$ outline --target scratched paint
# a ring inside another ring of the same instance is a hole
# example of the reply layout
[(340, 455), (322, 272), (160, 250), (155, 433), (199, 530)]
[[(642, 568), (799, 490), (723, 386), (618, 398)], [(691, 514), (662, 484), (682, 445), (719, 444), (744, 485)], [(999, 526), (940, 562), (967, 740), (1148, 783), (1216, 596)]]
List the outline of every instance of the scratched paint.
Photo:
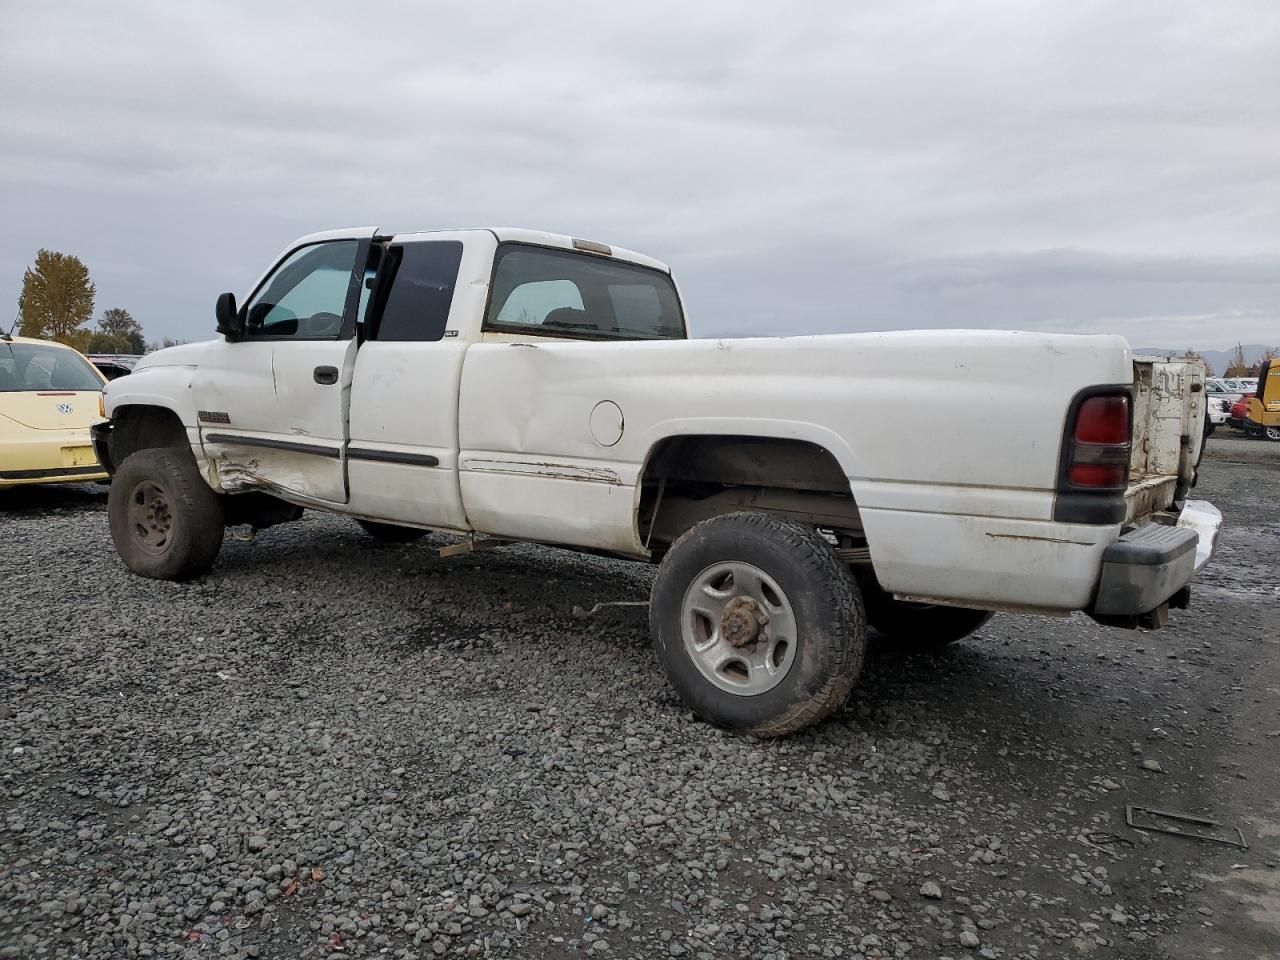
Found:
[(553, 478), (621, 485), (622, 481), (617, 471), (608, 468), (545, 462), (516, 462), (480, 459), (468, 459), (461, 462), (461, 469), (465, 471), (522, 475), (533, 475)]

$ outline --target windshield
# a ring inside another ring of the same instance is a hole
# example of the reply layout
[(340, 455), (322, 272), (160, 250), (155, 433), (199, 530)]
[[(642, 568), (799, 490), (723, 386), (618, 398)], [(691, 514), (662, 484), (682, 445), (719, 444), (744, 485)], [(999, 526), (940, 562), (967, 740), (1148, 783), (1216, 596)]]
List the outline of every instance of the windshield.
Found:
[(90, 364), (71, 349), (51, 344), (12, 343), (0, 342), (0, 392), (51, 391), (101, 391), (103, 383)]

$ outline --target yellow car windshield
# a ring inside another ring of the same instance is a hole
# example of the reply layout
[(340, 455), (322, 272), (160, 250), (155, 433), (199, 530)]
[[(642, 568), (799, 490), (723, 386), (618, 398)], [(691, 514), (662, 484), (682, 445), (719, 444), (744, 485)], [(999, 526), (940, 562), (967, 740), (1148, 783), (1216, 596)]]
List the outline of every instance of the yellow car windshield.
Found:
[(90, 364), (72, 350), (54, 345), (23, 343), (11, 343), (0, 341), (0, 392), (53, 391), (100, 391), (103, 383)]

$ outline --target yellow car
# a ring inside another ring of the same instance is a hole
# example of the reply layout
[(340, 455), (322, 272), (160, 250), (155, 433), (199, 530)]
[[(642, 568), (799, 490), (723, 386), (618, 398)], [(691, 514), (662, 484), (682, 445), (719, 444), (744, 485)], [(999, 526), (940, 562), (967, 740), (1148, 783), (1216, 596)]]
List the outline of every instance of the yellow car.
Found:
[(0, 335), (0, 490), (20, 484), (90, 481), (109, 477), (98, 461), (90, 440), (89, 425), (104, 418), (102, 389), (106, 381), (96, 368), (74, 349), (54, 342)]

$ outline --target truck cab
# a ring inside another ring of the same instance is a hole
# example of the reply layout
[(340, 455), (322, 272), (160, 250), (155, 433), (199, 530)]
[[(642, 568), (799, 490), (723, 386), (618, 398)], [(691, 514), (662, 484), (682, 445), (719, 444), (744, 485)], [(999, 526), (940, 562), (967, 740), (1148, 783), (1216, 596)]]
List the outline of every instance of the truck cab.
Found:
[[(501, 408), (493, 414), (508, 423), (523, 412), (484, 395), (489, 377), (479, 353), (472, 360), (466, 392), (476, 395), (477, 405), (460, 416), (465, 354), (473, 346), (523, 344), (532, 349), (555, 340), (594, 343), (685, 338), (684, 311), (667, 266), (631, 251), (527, 230), (472, 230), (380, 236), (373, 227), (306, 236), (284, 252), (235, 311), (225, 301), (220, 322), (225, 339), (204, 346), (190, 386), (207, 476), (222, 491), (266, 490), (307, 505), (332, 507), (354, 515), (462, 532), (475, 530), (463, 506), (463, 486), (473, 487), (473, 509), (493, 519), (509, 471), (527, 469), (495, 455), (488, 403)], [(594, 416), (598, 430), (607, 430), (607, 406)], [(460, 451), (473, 451), (460, 479)]]

